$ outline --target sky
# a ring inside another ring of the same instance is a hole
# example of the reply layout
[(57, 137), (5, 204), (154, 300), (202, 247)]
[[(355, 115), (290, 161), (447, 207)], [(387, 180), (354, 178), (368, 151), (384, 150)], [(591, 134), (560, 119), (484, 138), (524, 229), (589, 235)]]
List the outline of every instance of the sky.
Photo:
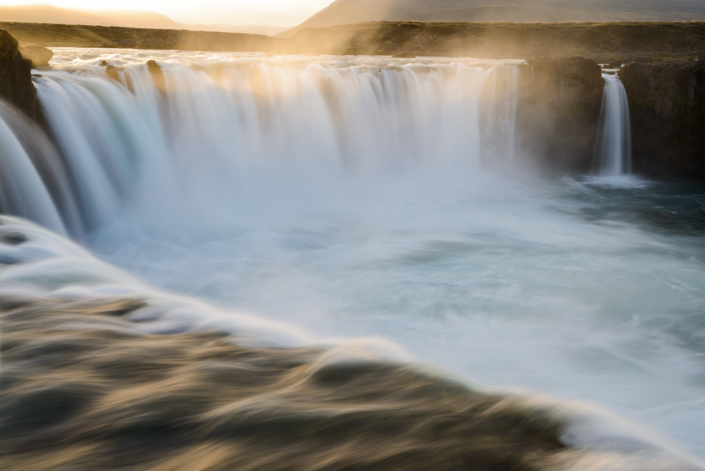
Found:
[(240, 25), (253, 24), (280, 26), (296, 26), (318, 11), (330, 4), (334, 0), (0, 0), (0, 5), (50, 4), (61, 7), (81, 9), (126, 9), (151, 11), (164, 14), (181, 23), (194, 24), (200, 23), (211, 24), (223, 23)]

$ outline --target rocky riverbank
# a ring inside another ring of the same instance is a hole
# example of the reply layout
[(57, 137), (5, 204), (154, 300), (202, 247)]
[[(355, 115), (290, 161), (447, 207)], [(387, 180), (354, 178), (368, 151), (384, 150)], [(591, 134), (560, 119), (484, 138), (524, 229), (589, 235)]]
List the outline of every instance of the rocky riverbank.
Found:
[(672, 176), (705, 179), (705, 61), (673, 62), (661, 63), (634, 63), (626, 65), (619, 73), (628, 95), (631, 115), (635, 172), (656, 176)]

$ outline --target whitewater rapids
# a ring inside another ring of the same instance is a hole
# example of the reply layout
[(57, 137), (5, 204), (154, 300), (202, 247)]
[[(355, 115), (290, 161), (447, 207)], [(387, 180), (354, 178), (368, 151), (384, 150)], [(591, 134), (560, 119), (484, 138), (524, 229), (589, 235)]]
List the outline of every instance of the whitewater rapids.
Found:
[[(23, 214), (82, 241), (88, 249), (132, 275), (100, 262), (65, 240), (18, 220), (3, 220), (11, 231), (27, 235), (31, 242), (5, 247), (4, 292), (36, 299), (103, 299), (108, 296), (127, 296), (164, 307), (142, 317), (134, 306), (135, 330), (141, 334), (179, 335), (215, 329), (226, 331), (251, 348), (271, 347), (332, 349), (344, 364), (351, 355), (382, 362), (423, 362), (427, 371), (483, 391), (518, 392), (532, 407), (549, 408), (547, 424), (559, 417), (561, 443), (590, 453), (541, 464), (566, 469), (698, 469), (705, 452), (704, 338), (705, 326), (705, 189), (698, 183), (649, 182), (636, 177), (548, 179), (534, 172), (516, 129), (518, 63), (443, 59), (400, 60), (358, 57), (300, 57), (170, 52), (57, 49), (53, 68), (41, 71), (34, 84), (63, 168), (45, 188), (54, 201), (42, 197)], [(157, 84), (144, 61), (157, 59), (165, 77)], [(124, 69), (114, 81), (100, 64), (104, 60)], [(374, 336), (388, 339), (346, 347), (352, 339)], [(178, 298), (156, 291), (134, 276), (162, 290), (191, 297)]]

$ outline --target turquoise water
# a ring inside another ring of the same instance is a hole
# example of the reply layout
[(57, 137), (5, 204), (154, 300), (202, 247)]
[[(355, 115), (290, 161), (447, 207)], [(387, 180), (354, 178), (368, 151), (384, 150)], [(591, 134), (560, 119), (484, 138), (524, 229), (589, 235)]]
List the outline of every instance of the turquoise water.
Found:
[(335, 337), (379, 336), (395, 340), (422, 361), (437, 365), (485, 387), (544, 393), (565, 400), (581, 400), (603, 407), (661, 434), (702, 458), (705, 439), (705, 243), (705, 187), (698, 183), (653, 182), (630, 177), (608, 180), (566, 177), (558, 180), (508, 178), (488, 175), (474, 181), (450, 175), (426, 175), (424, 179), (407, 178), (317, 183), (311, 180), (283, 188), (277, 178), (265, 180), (243, 200), (223, 202), (218, 215), (185, 211), (168, 232), (160, 225), (145, 224), (136, 214), (95, 234), (90, 245), (103, 257), (165, 289), (303, 326), (321, 335)]

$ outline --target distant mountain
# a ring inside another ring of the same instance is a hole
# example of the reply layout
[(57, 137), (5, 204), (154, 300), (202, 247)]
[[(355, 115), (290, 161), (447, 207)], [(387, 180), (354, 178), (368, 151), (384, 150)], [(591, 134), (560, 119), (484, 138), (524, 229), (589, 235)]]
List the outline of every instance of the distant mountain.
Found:
[(233, 33), (256, 34), (272, 36), (289, 29), (291, 27), (282, 27), (262, 25), (236, 25), (222, 24), (214, 25), (198, 24), (194, 25), (186, 24), (181, 24), (181, 28), (198, 31), (226, 32)]
[(375, 21), (445, 21), (494, 22), (544, 22), (631, 21), (674, 21), (705, 20), (705, 0), (336, 0), (331, 5), (317, 13), (300, 25), (277, 35), (281, 37), (291, 36), (301, 29), (308, 27), (319, 27)]
[(280, 27), (261, 25), (235, 25), (225, 24), (211, 25), (199, 24), (193, 25), (179, 23), (162, 14), (145, 11), (121, 10), (79, 10), (56, 7), (51, 5), (30, 5), (26, 6), (0, 6), (0, 22), (42, 23), (57, 24), (130, 27), (141, 28), (166, 29), (236, 33), (273, 35), (289, 29), (288, 27)]
[(143, 28), (172, 29), (179, 29), (181, 25), (162, 14), (144, 11), (120, 10), (77, 10), (57, 7), (50, 5), (29, 5), (27, 6), (0, 6), (0, 21), (9, 22), (64, 24), (75, 24), (109, 26), (119, 26)]

